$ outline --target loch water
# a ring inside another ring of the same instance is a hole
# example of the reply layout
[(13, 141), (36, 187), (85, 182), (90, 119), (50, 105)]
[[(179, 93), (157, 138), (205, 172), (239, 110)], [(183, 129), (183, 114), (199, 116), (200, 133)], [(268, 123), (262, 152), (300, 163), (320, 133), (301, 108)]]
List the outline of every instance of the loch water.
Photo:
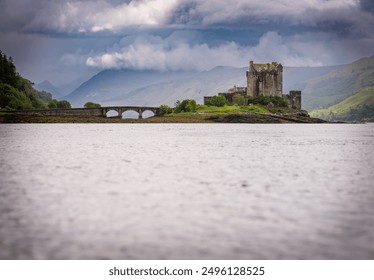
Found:
[(374, 259), (374, 124), (0, 124), (0, 259)]

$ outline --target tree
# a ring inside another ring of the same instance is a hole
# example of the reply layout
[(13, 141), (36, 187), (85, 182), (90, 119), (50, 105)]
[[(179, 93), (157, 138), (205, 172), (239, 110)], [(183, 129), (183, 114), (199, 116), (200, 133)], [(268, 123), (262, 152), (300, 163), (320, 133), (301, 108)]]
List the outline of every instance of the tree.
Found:
[(13, 87), (7, 84), (3, 84), (0, 88), (0, 107), (2, 108), (6, 108), (10, 110), (15, 110), (32, 109), (33, 107), (32, 103), (31, 103), (30, 99), (28, 99), (25, 93), (21, 92)]
[(44, 91), (37, 91), (37, 94), (39, 98), (43, 100), (43, 101), (47, 103), (52, 100), (52, 94), (48, 92)]
[(71, 104), (67, 101), (65, 100), (61, 100), (59, 101), (55, 99), (54, 99), (50, 101), (49, 100), (48, 107), (50, 109), (55, 109), (60, 108), (65, 109), (69, 109), (71, 108)]
[(89, 102), (87, 102), (84, 104), (84, 108), (97, 108), (101, 107), (101, 105), (97, 103)]
[(57, 102), (57, 107), (60, 108), (69, 109), (71, 108), (71, 104), (66, 100), (61, 100)]
[(222, 107), (226, 105), (227, 103), (227, 99), (222, 95), (217, 95), (219, 96), (215, 96), (211, 97), (207, 103), (207, 105), (209, 105), (217, 107)]
[(160, 113), (161, 115), (170, 114), (173, 112), (173, 109), (167, 105), (161, 105), (160, 108)]
[(58, 101), (56, 99), (52, 99), (54, 100), (49, 101), (48, 106), (49, 109), (54, 109), (58, 108)]
[(175, 113), (188, 112), (196, 112), (197, 105), (195, 100), (186, 99), (181, 102), (179, 101), (176, 102), (176, 106), (174, 110)]
[(188, 101), (185, 107), (185, 111), (188, 112), (196, 112), (196, 110), (197, 104), (195, 100), (188, 100)]
[(0, 108), (6, 108), (10, 110), (39, 109), (47, 109), (46, 103), (53, 97), (48, 93), (44, 92), (40, 92), (34, 89), (32, 82), (22, 77), (16, 72), (16, 68), (11, 57), (8, 57), (0, 51)]
[(241, 106), (245, 106), (246, 104), (246, 100), (244, 96), (240, 94), (235, 94), (233, 97), (233, 104), (235, 104)]

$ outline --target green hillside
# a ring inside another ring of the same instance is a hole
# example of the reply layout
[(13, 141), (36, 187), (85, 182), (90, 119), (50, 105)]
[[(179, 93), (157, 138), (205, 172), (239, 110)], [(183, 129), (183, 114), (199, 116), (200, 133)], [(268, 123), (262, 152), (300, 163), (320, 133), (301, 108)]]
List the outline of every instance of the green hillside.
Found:
[(318, 108), (326, 108), (338, 103), (353, 94), (363, 89), (374, 85), (374, 56), (363, 58), (348, 65), (344, 65), (324, 75), (307, 81), (305, 87), (303, 89), (303, 106), (306, 110), (310, 110)]
[(339, 103), (335, 105), (331, 106), (326, 109), (318, 109), (311, 112), (310, 113), (311, 116), (327, 120), (356, 121), (363, 121), (374, 118), (374, 87), (368, 87), (345, 99)]
[(0, 51), (0, 109), (12, 110), (29, 109), (46, 109), (47, 107), (46, 103), (52, 100), (52, 95), (44, 91), (38, 91), (33, 88), (33, 83), (19, 75), (16, 71), (16, 68), (13, 62), (11, 57), (8, 57)]

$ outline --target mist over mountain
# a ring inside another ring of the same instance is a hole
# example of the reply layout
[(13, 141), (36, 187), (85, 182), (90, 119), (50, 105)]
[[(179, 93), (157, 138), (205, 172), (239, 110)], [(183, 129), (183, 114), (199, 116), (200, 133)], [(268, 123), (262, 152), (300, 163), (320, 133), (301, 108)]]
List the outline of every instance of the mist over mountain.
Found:
[(67, 83), (64, 83), (60, 85), (56, 85), (47, 80), (45, 80), (35, 85), (34, 84), (34, 88), (41, 91), (45, 91), (51, 93), (53, 96), (53, 98), (61, 99), (65, 96), (68, 95), (75, 90), (89, 79), (91, 78), (83, 76), (75, 79)]
[[(103, 105), (140, 105), (157, 106), (161, 104), (173, 105), (178, 100), (187, 99), (193, 99), (202, 104), (204, 96), (214, 95), (220, 92), (225, 91), (234, 86), (246, 86), (246, 75), (247, 67), (232, 67), (220, 66), (204, 72), (167, 72), (120, 70), (104, 70), (82, 84), (70, 94), (64, 97), (75, 106), (81, 106), (88, 101), (97, 102)], [(302, 90), (302, 107), (308, 110), (316, 108), (324, 108), (335, 104), (363, 88), (374, 85), (374, 56), (367, 58), (363, 58), (351, 64), (338, 66), (314, 67), (284, 67), (284, 73), (283, 92), (287, 94), (289, 90)]]
[(329, 107), (325, 109), (320, 109), (314, 110), (309, 114), (313, 117), (321, 118), (330, 121), (355, 121), (357, 122), (374, 121), (374, 87), (368, 87), (361, 90), (353, 95), (350, 96), (339, 103)]
[(307, 80), (304, 87), (302, 88), (303, 92), (303, 104), (305, 109), (309, 110), (317, 108), (325, 108), (338, 103), (361, 90), (374, 85), (374, 56), (362, 58), (350, 64), (344, 65), (337, 68), (316, 78)]
[(64, 98), (68, 100), (75, 106), (81, 106), (88, 101), (97, 102), (104, 104), (108, 104), (112, 100), (119, 96), (126, 98), (132, 91), (143, 88), (150, 85), (157, 84), (182, 78), (187, 77), (194, 74), (191, 72), (169, 72), (147, 71), (119, 70), (105, 70), (100, 72), (82, 84), (70, 94), (64, 97)]
[(41, 91), (45, 91), (51, 93), (54, 98), (61, 96), (61, 93), (57, 87), (52, 84), (52, 83), (47, 80), (44, 80), (44, 81), (35, 85), (34, 86), (35, 89)]
[(123, 103), (132, 105), (139, 104), (154, 106), (161, 104), (173, 105), (178, 100), (189, 99), (193, 99), (202, 104), (204, 96), (217, 94), (219, 92), (225, 91), (235, 85), (240, 86), (245, 86), (246, 82), (245, 75), (246, 68), (220, 67), (216, 67), (211, 70), (197, 73), (196, 73), (188, 77), (184, 77), (162, 83), (154, 84), (144, 87), (138, 88), (125, 95), (119, 95), (108, 101), (108, 104), (112, 104)]

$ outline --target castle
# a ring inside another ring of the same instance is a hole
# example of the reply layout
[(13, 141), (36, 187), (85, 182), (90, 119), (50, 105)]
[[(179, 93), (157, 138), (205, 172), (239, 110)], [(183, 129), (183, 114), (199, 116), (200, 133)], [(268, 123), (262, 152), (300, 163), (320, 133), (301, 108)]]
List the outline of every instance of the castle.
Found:
[[(244, 96), (250, 97), (271, 96), (283, 98), (287, 100), (289, 108), (293, 108), (301, 110), (301, 91), (294, 90), (289, 92), (287, 95), (283, 95), (283, 66), (275, 62), (264, 64), (255, 64), (251, 60), (249, 66), (249, 71), (246, 72), (247, 82), (247, 87), (235, 87), (224, 93), (220, 93), (220, 95), (224, 95), (228, 101), (232, 101), (233, 95), (240, 94)], [(212, 97), (204, 97), (204, 103)]]
[(275, 62), (264, 64), (254, 64), (253, 61), (250, 61), (249, 71), (246, 72), (247, 80), (247, 95), (252, 97), (265, 96), (273, 96), (282, 97), (283, 73), (283, 66)]

